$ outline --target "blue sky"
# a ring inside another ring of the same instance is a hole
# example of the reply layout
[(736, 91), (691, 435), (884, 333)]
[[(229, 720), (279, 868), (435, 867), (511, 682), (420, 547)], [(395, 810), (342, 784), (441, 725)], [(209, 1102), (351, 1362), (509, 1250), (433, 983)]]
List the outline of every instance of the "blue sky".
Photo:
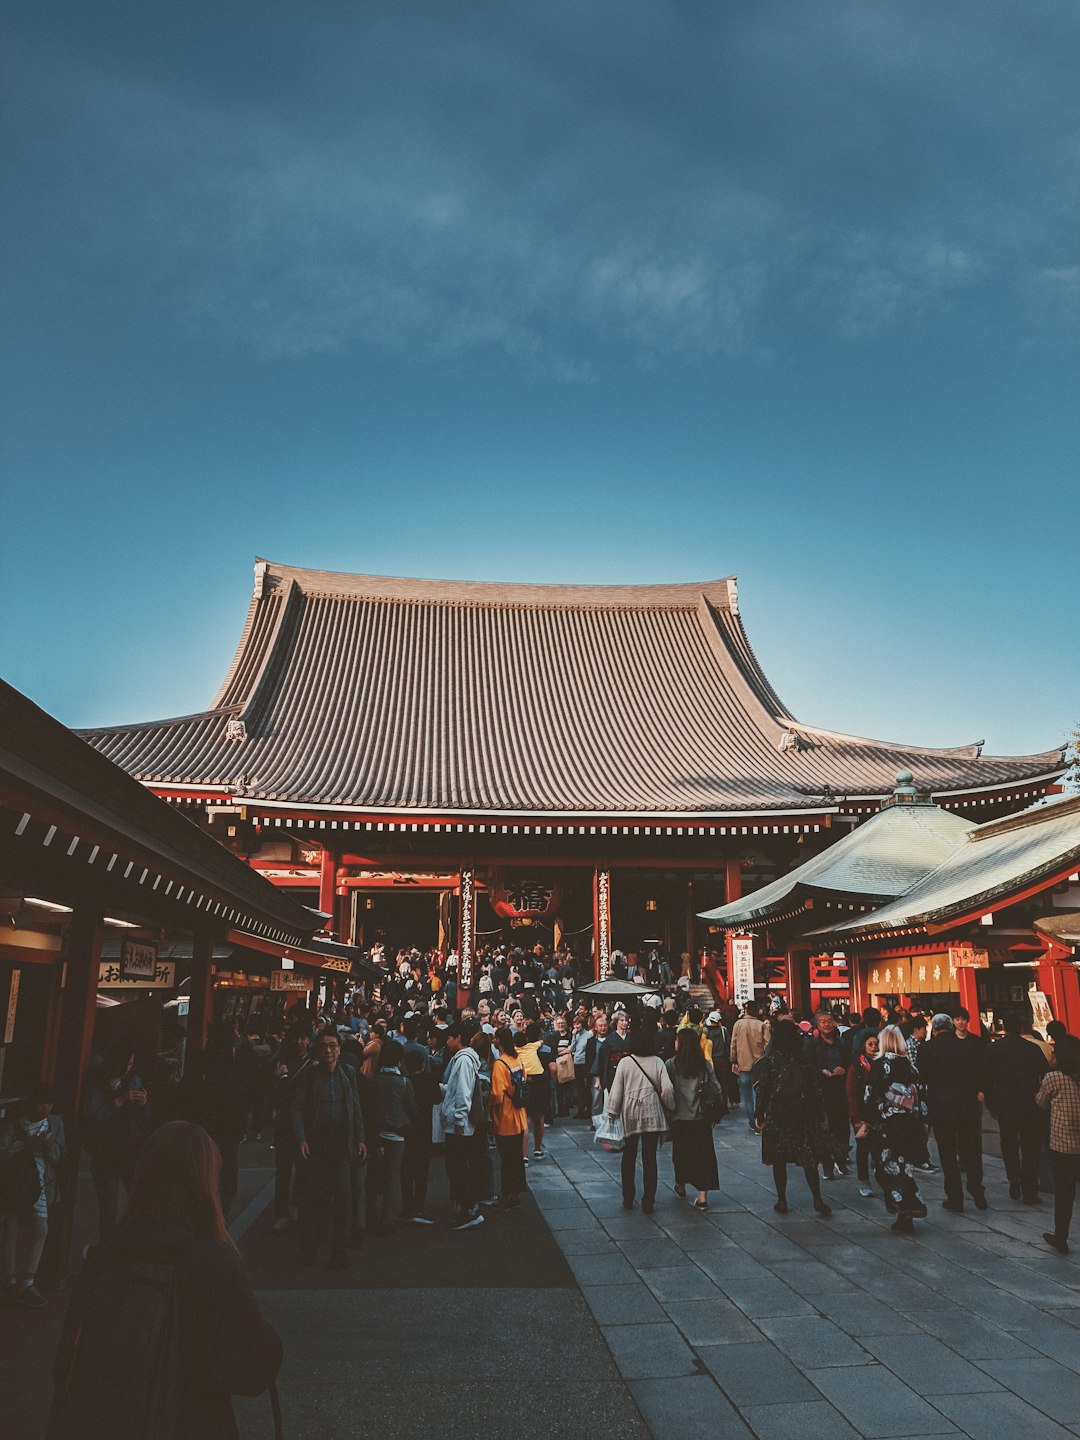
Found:
[(455, 578), (652, 582), (737, 574), (749, 636), (780, 695), (801, 720), (855, 733), (940, 745), (985, 738), (995, 752), (1044, 750), (1080, 722), (1076, 517), (1080, 453), (1080, 10), (1068, 3), (688, 0), (500, 0), (496, 3), (324, 0), (293, 6), (8, 0), (3, 78), (0, 442), (4, 469), (4, 676), (70, 725), (119, 722), (201, 709), (217, 688), (243, 623), (254, 556), (322, 568)]

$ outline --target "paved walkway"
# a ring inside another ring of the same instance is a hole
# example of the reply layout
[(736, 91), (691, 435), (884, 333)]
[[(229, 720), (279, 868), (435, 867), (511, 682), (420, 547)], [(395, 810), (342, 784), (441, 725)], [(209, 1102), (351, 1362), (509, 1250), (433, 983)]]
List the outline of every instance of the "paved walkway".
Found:
[(940, 1177), (929, 1176), (923, 1190), (932, 1212), (911, 1237), (893, 1235), (881, 1198), (862, 1200), (854, 1176), (822, 1187), (835, 1213), (828, 1221), (814, 1215), (801, 1173), (791, 1170), (788, 1215), (774, 1213), (771, 1177), (737, 1110), (716, 1131), (723, 1190), (710, 1197), (710, 1213), (701, 1216), (671, 1191), (670, 1150), (661, 1152), (661, 1195), (654, 1216), (622, 1210), (617, 1159), (595, 1148), (585, 1125), (561, 1126), (550, 1135), (550, 1159), (530, 1168), (531, 1189), (654, 1436), (691, 1440), (883, 1437), (966, 1435), (975, 1440), (1047, 1440), (1080, 1434), (1080, 1245), (1067, 1259), (1047, 1250), (1039, 1237), (1050, 1224), (1049, 1205), (1029, 1209), (1009, 1199), (1000, 1160), (986, 1161), (990, 1211), (943, 1212)]

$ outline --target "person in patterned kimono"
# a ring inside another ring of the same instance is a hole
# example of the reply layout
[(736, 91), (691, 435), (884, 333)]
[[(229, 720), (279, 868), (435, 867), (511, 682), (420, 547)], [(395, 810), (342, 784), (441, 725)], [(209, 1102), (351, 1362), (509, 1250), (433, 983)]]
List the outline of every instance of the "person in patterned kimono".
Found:
[(898, 1027), (889, 1025), (880, 1030), (879, 1056), (872, 1064), (865, 1080), (862, 1103), (863, 1123), (856, 1132), (857, 1139), (870, 1135), (877, 1182), (882, 1188), (887, 1209), (897, 1217), (891, 1229), (899, 1233), (912, 1233), (914, 1219), (924, 1217), (928, 1213), (917, 1186), (917, 1170), (928, 1158), (925, 1117), (926, 1107), (917, 1073), (909, 1058), (904, 1038)]

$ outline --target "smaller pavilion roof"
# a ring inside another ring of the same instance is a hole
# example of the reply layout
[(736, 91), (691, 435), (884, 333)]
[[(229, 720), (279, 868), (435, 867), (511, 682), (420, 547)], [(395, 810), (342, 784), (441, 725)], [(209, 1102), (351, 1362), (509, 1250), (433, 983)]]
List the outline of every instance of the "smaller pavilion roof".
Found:
[(843, 941), (870, 937), (885, 932), (923, 929), (946, 924), (990, 907), (1080, 865), (1080, 796), (1059, 799), (1010, 816), (970, 828), (949, 856), (896, 899), (870, 913), (811, 932), (816, 936), (835, 936)]
[(907, 804), (890, 804), (820, 854), (814, 856), (784, 876), (742, 898), (706, 912), (700, 916), (729, 930), (759, 924), (800, 909), (804, 899), (817, 895), (845, 896), (880, 901), (901, 895), (953, 852), (974, 823), (926, 802)]
[(1080, 947), (1080, 910), (1046, 915), (1034, 920), (1034, 928), (1042, 935), (1058, 944), (1065, 946)]

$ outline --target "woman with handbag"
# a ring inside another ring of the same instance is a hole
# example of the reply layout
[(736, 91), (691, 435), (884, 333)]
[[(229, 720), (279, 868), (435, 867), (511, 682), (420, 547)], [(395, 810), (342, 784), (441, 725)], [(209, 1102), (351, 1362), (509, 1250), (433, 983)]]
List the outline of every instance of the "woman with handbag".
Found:
[(684, 1027), (677, 1032), (675, 1054), (665, 1067), (670, 1078), (675, 1099), (675, 1108), (671, 1118), (672, 1156), (675, 1178), (675, 1193), (685, 1199), (687, 1184), (696, 1189), (695, 1209), (707, 1211), (707, 1191), (719, 1187), (718, 1167), (712, 1135), (713, 1115), (725, 1109), (723, 1095), (712, 1069), (707, 1062), (698, 1036), (692, 1028)]
[(857, 1140), (869, 1134), (875, 1165), (875, 1176), (884, 1193), (886, 1208), (897, 1217), (892, 1227), (897, 1233), (911, 1233), (914, 1219), (928, 1214), (918, 1188), (916, 1167), (926, 1162), (928, 1155), (925, 1120), (926, 1108), (917, 1074), (908, 1057), (906, 1042), (898, 1027), (889, 1024), (879, 1031), (879, 1056), (872, 1062), (864, 1087), (862, 1109), (863, 1122), (856, 1131)]
[(668, 1115), (675, 1110), (675, 1098), (671, 1080), (663, 1063), (656, 1054), (656, 1027), (652, 1024), (639, 1026), (629, 1032), (629, 1051), (623, 1054), (616, 1067), (608, 1099), (608, 1120), (621, 1122), (624, 1139), (621, 1167), (623, 1207), (630, 1210), (634, 1206), (637, 1156), (640, 1147), (642, 1158), (643, 1184), (641, 1209), (650, 1215), (654, 1208), (658, 1180), (657, 1153), (660, 1140), (668, 1133)]
[[(32, 1089), (20, 1117), (9, 1119), (0, 1131), (0, 1217), (2, 1221), (5, 1292), (15, 1303), (33, 1309), (48, 1303), (36, 1286), (36, 1276), (48, 1230), (48, 1214), (58, 1199), (57, 1168), (64, 1151), (64, 1126), (61, 1117), (52, 1113), (56, 1095), (52, 1086), (41, 1084)], [(21, 1244), (28, 1246), (20, 1269), (18, 1263)]]

